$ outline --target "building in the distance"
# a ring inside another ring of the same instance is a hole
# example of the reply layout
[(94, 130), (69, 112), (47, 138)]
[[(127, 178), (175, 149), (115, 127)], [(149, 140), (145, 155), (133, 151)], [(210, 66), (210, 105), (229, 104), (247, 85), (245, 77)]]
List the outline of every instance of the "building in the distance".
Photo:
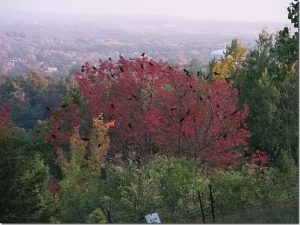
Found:
[(213, 51), (210, 56), (211, 60), (220, 60), (224, 58), (225, 57), (226, 49), (218, 49), (220, 50)]

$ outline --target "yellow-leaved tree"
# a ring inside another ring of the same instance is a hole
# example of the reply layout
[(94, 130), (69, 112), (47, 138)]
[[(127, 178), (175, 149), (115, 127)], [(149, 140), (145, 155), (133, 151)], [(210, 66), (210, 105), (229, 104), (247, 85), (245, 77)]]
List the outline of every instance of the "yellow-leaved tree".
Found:
[(231, 78), (233, 74), (237, 69), (241, 67), (243, 62), (246, 58), (246, 48), (242, 46), (240, 42), (236, 39), (233, 39), (231, 44), (226, 50), (225, 57), (220, 61), (215, 62), (215, 63), (212, 70), (214, 74), (219, 74), (219, 78), (223, 80), (227, 78)]
[[(77, 130), (71, 137), (70, 142), (70, 148), (71, 150), (69, 160), (63, 155), (62, 150), (58, 157), (60, 165), (63, 171), (63, 179), (60, 183), (61, 189), (61, 194), (57, 205), (60, 212), (54, 217), (52, 218), (52, 222), (57, 222), (70, 223), (75, 221), (82, 223), (90, 222), (92, 217), (94, 223), (101, 223), (106, 222), (105, 212), (101, 210), (101, 205), (98, 204), (102, 194), (101, 187), (99, 180), (101, 177), (101, 169), (103, 166), (109, 146), (110, 141), (107, 133), (110, 128), (114, 126), (114, 122), (106, 123), (102, 120), (97, 119), (93, 119), (93, 127), (88, 138), (82, 138)], [(97, 212), (97, 217), (91, 215), (95, 214), (95, 209)]]

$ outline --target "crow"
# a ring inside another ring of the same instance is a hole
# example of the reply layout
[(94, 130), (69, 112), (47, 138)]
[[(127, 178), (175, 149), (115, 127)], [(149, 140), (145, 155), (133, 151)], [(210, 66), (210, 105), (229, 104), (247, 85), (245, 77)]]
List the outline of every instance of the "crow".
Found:
[(197, 71), (197, 75), (199, 78), (200, 74), (200, 71)]
[(84, 70), (82, 67), (81, 72), (85, 72), (85, 68)]
[(187, 115), (191, 114), (190, 113), (190, 109), (189, 108), (186, 114)]
[(129, 128), (132, 128), (132, 126), (130, 122), (128, 125)]
[(91, 139), (83, 137), (82, 137), (80, 138), (84, 141), (87, 141)]
[(101, 147), (101, 144), (99, 142), (98, 147)]
[(200, 99), (202, 102), (203, 99), (200, 95)]
[(111, 108), (114, 109), (115, 109), (115, 107), (112, 103), (111, 105)]
[(144, 57), (145, 56), (145, 52), (140, 55)]
[(225, 80), (228, 84), (231, 79), (231, 78), (228, 77), (229, 78), (225, 78)]
[(111, 57), (109, 57), (109, 61), (112, 61)]
[(180, 119), (180, 123), (181, 123), (186, 119), (184, 117)]
[(121, 66), (119, 67), (121, 72), (124, 72), (124, 70)]
[(192, 76), (190, 75), (188, 70), (184, 69), (183, 71), (185, 72), (187, 76)]
[(85, 67), (83, 64), (81, 68), (84, 69)]
[(250, 151), (244, 151), (244, 157), (250, 157), (252, 155), (248, 152)]
[(172, 70), (174, 69), (170, 66), (167, 67), (171, 70)]
[(51, 135), (53, 136), (51, 137), (55, 139), (56, 137), (56, 135), (52, 133)]
[(220, 107), (218, 103), (217, 106), (218, 109)]

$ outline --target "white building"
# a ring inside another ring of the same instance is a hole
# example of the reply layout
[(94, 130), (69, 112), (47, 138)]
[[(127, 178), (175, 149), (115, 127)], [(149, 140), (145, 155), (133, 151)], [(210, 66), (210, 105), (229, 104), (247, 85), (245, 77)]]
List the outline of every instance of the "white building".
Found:
[(210, 56), (211, 60), (220, 60), (225, 57), (226, 49), (218, 49), (220, 50), (213, 51)]

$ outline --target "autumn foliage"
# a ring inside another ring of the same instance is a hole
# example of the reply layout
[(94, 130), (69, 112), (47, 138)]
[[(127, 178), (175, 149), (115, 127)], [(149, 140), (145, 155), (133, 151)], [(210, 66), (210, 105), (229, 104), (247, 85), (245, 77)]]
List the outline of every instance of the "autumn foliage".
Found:
[[(226, 167), (240, 157), (244, 146), (248, 144), (246, 140), (250, 133), (246, 130), (245, 120), (248, 115), (248, 107), (241, 108), (237, 106), (239, 91), (233, 87), (231, 82), (216, 79), (212, 82), (205, 80), (200, 81), (194, 77), (170, 66), (166, 61), (155, 61), (147, 57), (137, 58), (128, 60), (120, 56), (119, 60), (115, 62), (111, 60), (102, 61), (96, 66), (85, 64), (83, 68), (85, 75), (75, 77), (82, 96), (87, 102), (90, 118), (98, 118), (103, 116), (104, 121), (115, 121), (115, 126), (110, 130), (111, 148), (112, 152), (121, 152), (125, 154), (134, 151), (141, 157), (150, 157), (156, 154), (173, 155), (181, 157), (195, 157), (208, 164), (220, 167)], [(55, 133), (60, 134), (59, 125), (54, 125)], [(58, 135), (58, 140), (65, 140)], [(74, 118), (74, 114), (67, 119)], [(68, 124), (73, 124), (70, 120)], [(68, 109), (59, 109), (65, 111)]]
[(5, 104), (1, 106), (0, 109), (0, 128), (6, 127), (8, 123), (9, 119), (9, 105), (7, 104)]
[(258, 150), (257, 150), (253, 156), (251, 158), (251, 164), (254, 165), (261, 167), (266, 167), (268, 164), (270, 160), (270, 159), (266, 152)]
[(7, 137), (8, 131), (9, 114), (9, 105), (7, 104), (2, 104), (4, 105), (0, 106), (0, 139), (3, 138)]

